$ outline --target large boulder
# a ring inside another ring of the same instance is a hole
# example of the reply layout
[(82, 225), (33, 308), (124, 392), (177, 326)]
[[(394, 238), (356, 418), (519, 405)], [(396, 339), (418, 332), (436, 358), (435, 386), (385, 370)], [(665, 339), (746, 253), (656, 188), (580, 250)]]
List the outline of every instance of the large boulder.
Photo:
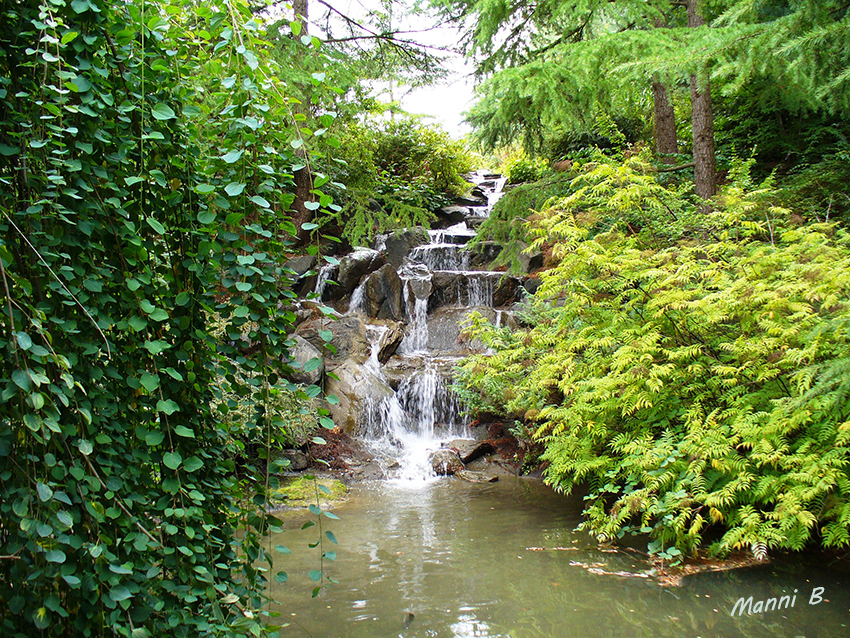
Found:
[(302, 255), (299, 255), (290, 259), (284, 264), (284, 268), (291, 270), (297, 277), (295, 278), (301, 278), (309, 271), (315, 269), (317, 262), (317, 258), (315, 255), (306, 254)]
[(333, 290), (333, 295), (338, 299), (350, 294), (358, 285), (363, 276), (372, 272), (384, 265), (385, 261), (383, 255), (378, 251), (366, 248), (359, 248), (341, 259), (336, 279), (338, 286)]
[(388, 319), (396, 321), (404, 321), (403, 284), (393, 264), (385, 264), (369, 275), (365, 282), (364, 299), (365, 312), (368, 316), (380, 319)]
[[(296, 383), (313, 384), (318, 383), (321, 379), (323, 371), (323, 356), (321, 350), (298, 334), (294, 334), (292, 339), (295, 343), (289, 350), (290, 359), (287, 363), (291, 366), (292, 371), (289, 375), (290, 380)], [(304, 368), (306, 363), (316, 358), (321, 362), (320, 365), (309, 370)]]
[(387, 263), (391, 264), (397, 269), (402, 265), (412, 249), (418, 246), (429, 243), (430, 239), (427, 230), (421, 227), (416, 227), (411, 229), (401, 229), (394, 231), (385, 237), (379, 243), (379, 248), (383, 253)]
[(334, 377), (329, 376), (326, 383), (326, 393), (335, 395), (339, 399), (338, 403), (329, 406), (331, 417), (337, 426), (349, 433), (354, 433), (365, 425), (364, 421), (370, 406), (377, 405), (393, 395), (393, 390), (382, 380), (368, 368), (357, 362), (349, 359), (334, 370)]
[(460, 458), (454, 451), (447, 449), (438, 449), (429, 456), (429, 461), (433, 470), (437, 475), (444, 476), (449, 476), (464, 470), (464, 466)]
[[(480, 342), (471, 340), (462, 334), (462, 325), (473, 310), (472, 308), (445, 307), (437, 309), (428, 316), (428, 349), (441, 352), (447, 355), (467, 354), (471, 352), (480, 352), (484, 350), (484, 346)], [(496, 321), (497, 313), (492, 308), (474, 308), (474, 310), (492, 323)]]
[(349, 359), (361, 365), (369, 358), (370, 348), (365, 325), (361, 316), (356, 314), (343, 316), (335, 320), (318, 317), (304, 322), (296, 328), (295, 334), (301, 337), (317, 348), (321, 350), (325, 342), (320, 332), (329, 330), (332, 334), (331, 343), (337, 352), (329, 351), (325, 354), (325, 365), (328, 370), (336, 368)]
[(287, 449), (280, 452), (278, 456), (278, 460), (286, 460), (290, 462), (285, 469), (289, 471), (298, 472), (305, 470), (311, 465), (308, 456), (303, 451), (291, 449)]

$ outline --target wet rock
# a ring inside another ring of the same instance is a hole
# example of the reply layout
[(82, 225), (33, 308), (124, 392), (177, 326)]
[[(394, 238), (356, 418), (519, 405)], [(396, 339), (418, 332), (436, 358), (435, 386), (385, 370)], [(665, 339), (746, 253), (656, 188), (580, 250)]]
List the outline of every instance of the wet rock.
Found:
[(465, 218), (465, 222), (468, 228), (472, 230), (477, 230), (484, 222), (487, 218), (483, 216), (470, 214)]
[(341, 259), (336, 280), (338, 285), (333, 292), (334, 298), (338, 299), (350, 294), (358, 285), (363, 276), (372, 272), (384, 265), (385, 261), (384, 256), (378, 251), (365, 248), (359, 248)]
[(500, 307), (510, 305), (522, 299), (520, 291), (522, 287), (521, 280), (516, 277), (510, 276), (503, 276), (500, 279), (493, 293), (493, 303), (494, 307)]
[(417, 227), (410, 229), (402, 229), (394, 231), (385, 237), (379, 246), (383, 253), (387, 263), (391, 264), (397, 269), (402, 265), (412, 249), (418, 246), (429, 243), (430, 239), (427, 230), (421, 227)]
[(433, 470), (437, 475), (444, 476), (449, 476), (463, 470), (464, 466), (460, 458), (454, 451), (446, 449), (441, 449), (434, 452), (430, 455), (429, 460)]
[(485, 318), (492, 322), (496, 321), (496, 312), (491, 308), (466, 308), (446, 307), (435, 310), (427, 319), (429, 333), (428, 348), (434, 351), (440, 351), (445, 354), (466, 354), (470, 352), (479, 352), (484, 350), (484, 346), (479, 342), (471, 340), (462, 334), (462, 325), (471, 312), (476, 311)]
[(437, 212), (437, 220), (433, 225), (434, 228), (441, 228), (451, 226), (463, 222), (470, 213), (468, 206), (457, 205), (441, 207)]
[(483, 472), (479, 472), (467, 470), (461, 470), (455, 473), (455, 476), (471, 483), (484, 483), (497, 482), (499, 477), (495, 474), (490, 474)]
[(329, 351), (324, 355), (326, 368), (331, 370), (349, 359), (361, 364), (369, 358), (370, 346), (367, 338), (365, 325), (360, 315), (346, 315), (335, 320), (319, 317), (304, 322), (296, 328), (295, 334), (301, 337), (318, 349), (322, 350), (324, 342), (319, 332), (323, 330), (329, 330), (333, 333), (331, 344), (335, 347), (336, 352)]
[(489, 266), (499, 255), (502, 249), (502, 245), (493, 241), (483, 241), (471, 247), (470, 250), (469, 267), (473, 270)]
[(396, 268), (391, 264), (385, 264), (369, 275), (365, 283), (364, 302), (366, 314), (371, 317), (400, 321), (404, 320), (403, 284), (397, 273)]
[(390, 386), (396, 391), (404, 381), (420, 371), (424, 369), (424, 363), (422, 359), (418, 357), (409, 357), (393, 356), (387, 361), (382, 370)]
[(289, 464), (285, 469), (289, 471), (299, 472), (308, 468), (310, 464), (308, 456), (303, 452), (299, 450), (288, 449), (281, 452), (278, 457), (279, 460), (288, 460)]
[(404, 338), (404, 332), (403, 325), (399, 322), (387, 322), (387, 329), (381, 337), (381, 342), (379, 346), (378, 359), (380, 363), (385, 364), (395, 353)]
[(433, 273), (432, 280), (434, 291), (429, 300), (429, 310), (445, 306), (486, 306), (499, 307), (509, 305), (520, 299), (520, 280), (513, 276), (482, 271), (466, 272), (440, 271)]
[(471, 462), (494, 451), (493, 445), (486, 441), (479, 441), (467, 439), (456, 439), (443, 444), (443, 448), (451, 450), (457, 453), (463, 463), (466, 464)]
[(453, 203), (458, 206), (477, 207), (486, 207), (488, 202), (486, 196), (477, 196), (470, 194), (470, 196), (464, 197), (456, 197)]
[[(313, 384), (317, 383), (321, 380), (323, 369), (322, 352), (311, 343), (296, 333), (292, 338), (295, 342), (295, 346), (289, 349), (290, 358), (288, 363), (292, 368), (292, 372), (288, 375), (291, 381), (296, 383)], [(305, 364), (313, 359), (317, 359), (322, 363), (317, 367), (309, 371), (305, 369)]]
[(337, 426), (349, 433), (355, 433), (364, 422), (370, 404), (375, 405), (393, 395), (393, 390), (383, 381), (361, 364), (353, 360), (348, 360), (334, 370), (335, 378), (329, 376), (326, 385), (326, 392), (337, 396), (339, 404), (329, 406), (331, 417)]

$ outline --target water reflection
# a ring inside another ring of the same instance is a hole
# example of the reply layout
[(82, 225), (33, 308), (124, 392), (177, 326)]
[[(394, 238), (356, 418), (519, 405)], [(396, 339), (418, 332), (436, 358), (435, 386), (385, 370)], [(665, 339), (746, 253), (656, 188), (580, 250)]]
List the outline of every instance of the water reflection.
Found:
[[(283, 630), (281, 636), (325, 638), (427, 637), (442, 638), (484, 637), (489, 638), (640, 638), (737, 638), (847, 638), (850, 634), (850, 594), (846, 588), (847, 576), (810, 557), (783, 558), (764, 568), (689, 577), (680, 588), (661, 588), (653, 580), (595, 575), (574, 564), (600, 565), (607, 571), (643, 570), (647, 566), (629, 555), (602, 552), (585, 536), (573, 531), (579, 522), (580, 501), (559, 497), (535, 481), (508, 478), (494, 484), (474, 485), (448, 478), (417, 490), (390, 483), (378, 483), (356, 488), (350, 500), (336, 510), (341, 518), (330, 526), (339, 539), (338, 560), (326, 567), (330, 577), (341, 581), (312, 601), (309, 592), (313, 585), (305, 573), (315, 568), (317, 557), (306, 545), (316, 540), (316, 530), (298, 530), (304, 518), (294, 514), (286, 532), (271, 541), (294, 549), (285, 567), (291, 578), (273, 591), (281, 612), (295, 623)], [(738, 596), (764, 599), (795, 589), (801, 592), (795, 608), (734, 619), (729, 615)], [(825, 587), (826, 603), (809, 607), (808, 594), (814, 586)]]

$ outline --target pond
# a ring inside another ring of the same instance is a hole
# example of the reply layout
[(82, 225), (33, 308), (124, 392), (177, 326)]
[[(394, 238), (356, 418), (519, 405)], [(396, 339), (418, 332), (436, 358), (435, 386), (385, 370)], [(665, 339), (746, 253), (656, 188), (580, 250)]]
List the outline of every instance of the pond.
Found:
[[(287, 530), (271, 539), (294, 551), (282, 561), (290, 581), (271, 590), (286, 626), (281, 636), (324, 638), (430, 637), (439, 638), (569, 638), (700, 638), (847, 638), (850, 634), (850, 594), (846, 567), (819, 554), (780, 556), (763, 567), (688, 576), (681, 587), (663, 587), (652, 579), (609, 575), (596, 572), (642, 572), (648, 568), (640, 555), (600, 550), (588, 535), (574, 530), (580, 522), (581, 499), (556, 494), (535, 479), (504, 477), (495, 483), (473, 484), (449, 478), (420, 481), (378, 481), (353, 487), (349, 500), (333, 509), (341, 520), (323, 520), (339, 541), (339, 546), (324, 544), (338, 554), (335, 562), (325, 562), (326, 573), (338, 582), (311, 599), (308, 572), (318, 567), (318, 550), (307, 547), (318, 538), (317, 528), (299, 529), (310, 514), (290, 511), (284, 518)], [(753, 596), (753, 602), (795, 595), (783, 610), (731, 617), (737, 598)], [(822, 588), (820, 604), (809, 604), (814, 588)]]

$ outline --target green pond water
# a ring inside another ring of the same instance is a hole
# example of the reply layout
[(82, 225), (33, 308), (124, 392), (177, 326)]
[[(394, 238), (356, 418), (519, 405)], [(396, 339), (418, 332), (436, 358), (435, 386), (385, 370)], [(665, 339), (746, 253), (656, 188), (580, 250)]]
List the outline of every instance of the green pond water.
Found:
[[(685, 577), (681, 587), (663, 587), (653, 580), (592, 573), (577, 562), (603, 572), (641, 572), (648, 568), (639, 555), (601, 551), (586, 534), (574, 531), (580, 520), (581, 500), (557, 495), (537, 480), (508, 477), (491, 484), (472, 484), (454, 479), (433, 480), (414, 486), (410, 483), (378, 482), (353, 487), (349, 499), (332, 510), (341, 518), (322, 523), (336, 535), (340, 545), (324, 544), (337, 552), (337, 560), (325, 563), (326, 574), (339, 582), (312, 598), (308, 571), (318, 567), (318, 550), (307, 547), (318, 538), (317, 528), (299, 529), (310, 514), (290, 511), (283, 516), (287, 529), (271, 541), (285, 545), (294, 552), (277, 560), (289, 575), (289, 581), (271, 590), (285, 626), (281, 636), (324, 638), (443, 637), (662, 638), (850, 638), (850, 577), (845, 566), (819, 554), (776, 557), (770, 564), (754, 568)], [(753, 602), (795, 594), (795, 606), (777, 611), (730, 617), (737, 598), (753, 596)], [(813, 588), (823, 587), (821, 604), (809, 605)]]

